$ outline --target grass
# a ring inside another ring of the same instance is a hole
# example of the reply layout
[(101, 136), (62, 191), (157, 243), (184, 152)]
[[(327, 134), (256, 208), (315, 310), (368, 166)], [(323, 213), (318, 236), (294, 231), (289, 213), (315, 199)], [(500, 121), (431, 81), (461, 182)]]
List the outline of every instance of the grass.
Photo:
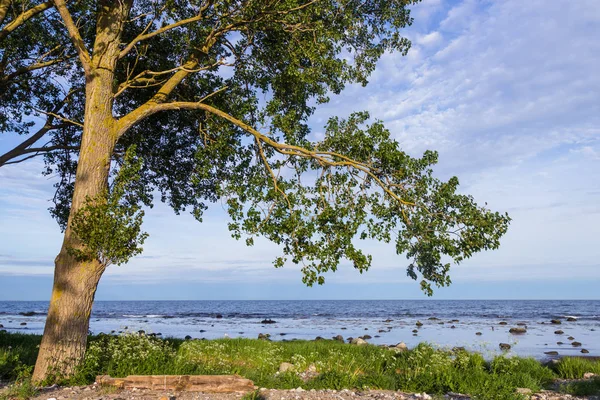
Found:
[[(488, 362), (480, 354), (463, 351), (449, 351), (422, 344), (409, 351), (398, 353), (374, 345), (356, 346), (328, 340), (275, 342), (247, 339), (196, 340), (159, 339), (131, 334), (120, 336), (103, 335), (91, 337), (85, 361), (76, 375), (64, 384), (84, 384), (93, 382), (95, 376), (104, 374), (119, 377), (136, 374), (237, 374), (250, 379), (259, 387), (285, 389), (301, 387), (306, 390), (315, 389), (382, 389), (439, 394), (458, 392), (473, 395), (480, 399), (520, 399), (515, 388), (528, 388), (535, 392), (547, 387), (557, 378), (572, 379), (582, 377), (585, 372), (600, 372), (600, 362), (567, 357), (552, 367), (544, 366), (534, 359), (499, 356)], [(40, 338), (36, 336), (0, 333), (0, 379), (17, 380), (25, 394), (28, 390), (23, 371), (31, 370), (34, 363)], [(591, 380), (563, 385), (561, 391), (573, 394), (599, 392), (599, 382)], [(277, 372), (282, 362), (292, 363), (293, 367), (284, 373)], [(260, 393), (249, 393), (247, 399), (260, 399)]]

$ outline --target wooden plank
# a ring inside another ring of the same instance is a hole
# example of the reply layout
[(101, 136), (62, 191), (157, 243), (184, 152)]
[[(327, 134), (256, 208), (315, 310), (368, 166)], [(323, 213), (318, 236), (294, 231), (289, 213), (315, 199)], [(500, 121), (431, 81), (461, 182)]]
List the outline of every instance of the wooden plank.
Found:
[(196, 391), (208, 393), (219, 393), (246, 392), (254, 390), (255, 386), (251, 380), (234, 375), (140, 375), (128, 376), (124, 378), (113, 378), (106, 375), (96, 376), (97, 384), (113, 386), (124, 389), (131, 389), (135, 388), (140, 389), (165, 390), (188, 391)]

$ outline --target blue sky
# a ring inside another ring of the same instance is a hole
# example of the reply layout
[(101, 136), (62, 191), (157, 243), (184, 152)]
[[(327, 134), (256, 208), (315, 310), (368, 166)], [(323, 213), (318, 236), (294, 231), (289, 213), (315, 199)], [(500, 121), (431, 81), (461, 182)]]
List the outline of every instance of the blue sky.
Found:
[[(374, 118), (382, 119), (406, 151), (417, 156), (427, 149), (437, 149), (441, 157), (436, 173), (442, 177), (459, 175), (462, 190), (496, 210), (509, 212), (514, 221), (499, 250), (480, 254), (452, 269), (453, 287), (438, 290), (433, 298), (600, 298), (600, 103), (600, 9), (596, 0), (461, 1), (427, 0), (413, 9), (415, 24), (404, 32), (414, 43), (409, 55), (384, 54), (367, 88), (353, 86), (318, 110), (310, 122), (318, 139), (324, 124), (330, 115), (346, 116), (353, 111), (369, 110)], [(260, 239), (253, 248), (231, 239), (226, 227), (227, 218), (219, 204), (208, 212), (202, 225), (188, 215), (175, 216), (166, 206), (158, 205), (147, 213), (144, 228), (150, 235), (143, 254), (126, 265), (110, 267), (100, 284), (97, 299), (307, 299), (426, 298), (405, 274), (406, 258), (396, 255), (392, 247), (370, 241), (363, 247), (373, 254), (373, 269), (361, 275), (345, 264), (319, 288), (304, 288), (298, 268), (273, 269), (271, 262), (279, 254), (277, 246)], [(41, 162), (33, 161), (0, 169), (0, 300), (44, 300), (49, 298), (54, 260), (61, 243), (61, 233), (47, 212), (54, 179), (41, 176)], [(0, 154), (16, 142), (14, 136), (0, 137)]]

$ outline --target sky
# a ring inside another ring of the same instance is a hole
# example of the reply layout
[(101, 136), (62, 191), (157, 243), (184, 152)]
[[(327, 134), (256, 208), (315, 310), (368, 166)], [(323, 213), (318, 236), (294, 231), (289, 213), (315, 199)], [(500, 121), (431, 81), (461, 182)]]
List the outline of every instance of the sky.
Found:
[[(354, 111), (369, 110), (373, 118), (383, 120), (405, 151), (417, 157), (426, 149), (438, 150), (441, 158), (435, 173), (441, 177), (459, 176), (462, 191), (473, 195), (479, 203), (487, 202), (491, 209), (509, 213), (513, 220), (499, 250), (482, 253), (451, 269), (452, 286), (436, 290), (433, 299), (600, 299), (600, 283), (600, 60), (600, 9), (596, 0), (536, 0), (462, 1), (426, 0), (413, 8), (414, 24), (403, 32), (414, 43), (408, 55), (384, 54), (367, 87), (351, 86), (329, 103), (318, 108), (310, 123), (318, 139), (329, 116), (345, 117)], [(324, 287), (304, 288), (299, 268), (291, 266), (276, 270), (271, 263), (280, 253), (277, 246), (261, 239), (252, 248), (229, 237), (226, 214), (219, 203), (208, 211), (201, 225), (189, 215), (176, 216), (169, 208), (159, 203), (145, 215), (144, 230), (150, 234), (142, 254), (125, 265), (109, 267), (102, 280), (96, 298), (100, 300), (195, 299), (427, 299), (416, 283), (406, 276), (407, 260), (389, 245), (367, 241), (362, 248), (373, 255), (373, 267), (362, 275), (343, 262), (336, 274), (327, 274)], [(51, 290), (54, 259), (63, 239), (58, 227), (47, 212), (52, 194), (53, 177), (42, 177), (40, 160), (0, 168), (0, 300), (48, 300)], [(16, 137), (0, 136), (0, 154), (14, 145)]]

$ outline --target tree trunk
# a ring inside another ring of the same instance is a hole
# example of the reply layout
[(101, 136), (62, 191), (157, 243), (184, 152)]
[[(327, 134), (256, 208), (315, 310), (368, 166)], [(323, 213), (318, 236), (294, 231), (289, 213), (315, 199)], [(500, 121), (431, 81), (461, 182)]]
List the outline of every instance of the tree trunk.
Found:
[(69, 249), (84, 246), (70, 228), (72, 218), (83, 205), (88, 197), (93, 198), (106, 192), (111, 158), (116, 140), (115, 131), (115, 122), (111, 109), (112, 93), (111, 88), (112, 74), (98, 70), (86, 90), (86, 107), (81, 147), (70, 214), (61, 250), (55, 260), (54, 283), (42, 341), (33, 376), (34, 382), (40, 382), (52, 376), (66, 377), (72, 375), (83, 359), (85, 353), (91, 310), (98, 283), (106, 267), (97, 260), (89, 261), (80, 261), (70, 254)]
[[(33, 382), (41, 382), (52, 376), (69, 377), (81, 363), (85, 354), (91, 309), (98, 284), (106, 266), (98, 261), (78, 261), (68, 249), (80, 249), (84, 246), (71, 229), (72, 218), (85, 204), (87, 198), (93, 198), (106, 193), (111, 160), (114, 147), (118, 139), (118, 124), (113, 115), (113, 88), (114, 72), (118, 61), (120, 37), (133, 0), (116, 1), (102, 0), (98, 2), (98, 15), (92, 56), (80, 58), (86, 74), (86, 91), (84, 124), (74, 190), (69, 217), (61, 250), (55, 261), (54, 283), (43, 337), (33, 376)], [(80, 52), (88, 54), (84, 47)], [(85, 46), (77, 41), (77, 46)]]

